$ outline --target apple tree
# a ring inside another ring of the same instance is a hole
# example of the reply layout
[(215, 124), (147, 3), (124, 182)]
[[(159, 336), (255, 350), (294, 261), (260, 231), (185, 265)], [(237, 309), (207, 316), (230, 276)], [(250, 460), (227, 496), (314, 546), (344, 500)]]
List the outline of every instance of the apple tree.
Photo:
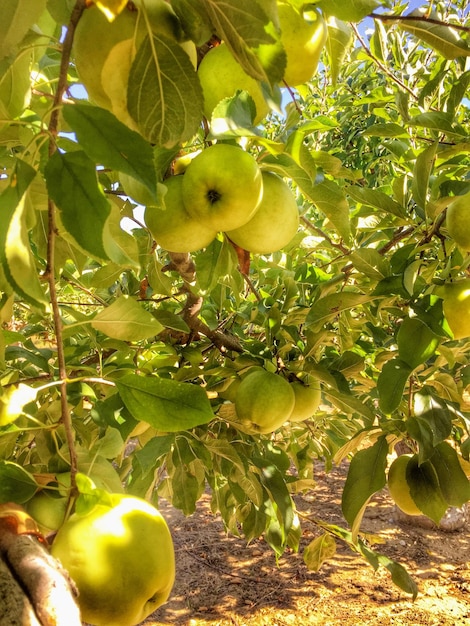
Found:
[[(315, 488), (315, 465), (351, 461), (342, 499), (345, 528), (317, 521), (324, 534), (303, 551), (307, 566), (317, 570), (342, 540), (376, 566), (389, 568), (393, 581), (415, 596), (416, 585), (400, 565), (373, 551), (361, 537), (361, 518), (371, 497), (386, 486), (388, 471), (397, 447), (411, 455), (400, 488), (420, 512), (438, 523), (449, 507), (461, 507), (469, 500), (470, 408), (470, 177), (469, 48), (466, 2), (339, 1), (265, 0), (0, 0), (0, 382), (0, 500), (32, 508), (47, 531), (56, 531), (73, 508), (78, 493), (126, 492), (157, 504), (162, 497), (189, 516), (205, 490), (229, 531), (250, 539), (263, 536), (279, 558), (287, 547), (299, 549), (302, 522), (295, 509), (295, 495)], [(44, 520), (34, 503), (38, 497), (50, 496), (45, 511), (60, 513)]]

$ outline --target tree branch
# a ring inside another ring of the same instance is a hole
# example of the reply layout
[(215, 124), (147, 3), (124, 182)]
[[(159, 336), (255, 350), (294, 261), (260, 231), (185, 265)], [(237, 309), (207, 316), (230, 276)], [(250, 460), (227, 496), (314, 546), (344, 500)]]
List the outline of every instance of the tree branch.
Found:
[(184, 281), (183, 291), (188, 295), (183, 310), (183, 319), (194, 334), (201, 334), (207, 337), (222, 352), (230, 351), (243, 352), (243, 348), (238, 339), (234, 336), (217, 329), (213, 330), (200, 320), (199, 315), (203, 302), (203, 298), (193, 293), (190, 284), (196, 279), (196, 268), (193, 259), (189, 253), (169, 253), (170, 259), (170, 263), (162, 269), (177, 271)]
[[(65, 354), (62, 330), (62, 323), (56, 288), (55, 259), (55, 248), (57, 232), (56, 217), (56, 208), (52, 200), (48, 197), (48, 233), (46, 277), (48, 281), (53, 319), (57, 344), (57, 352), (59, 369), (61, 410), (61, 419), (64, 426), (70, 458), (71, 470), (71, 496), (73, 497), (76, 487), (75, 478), (78, 468), (72, 421), (67, 402), (67, 374)], [(63, 97), (67, 87), (67, 76), (73, 40), (76, 27), (85, 7), (85, 0), (77, 0), (72, 12), (63, 45), (58, 83), (54, 98), (54, 107), (51, 114), (48, 129), (50, 134), (49, 157), (53, 155), (57, 149), (56, 141), (59, 125), (59, 115)]]
[(413, 90), (404, 83), (396, 76), (389, 70), (390, 69), (378, 60), (373, 54), (370, 49), (365, 42), (359, 32), (355, 24), (351, 23), (351, 26), (354, 32), (356, 37), (366, 53), (383, 72), (403, 89), (409, 93), (415, 100), (418, 100), (418, 96), (413, 92)]

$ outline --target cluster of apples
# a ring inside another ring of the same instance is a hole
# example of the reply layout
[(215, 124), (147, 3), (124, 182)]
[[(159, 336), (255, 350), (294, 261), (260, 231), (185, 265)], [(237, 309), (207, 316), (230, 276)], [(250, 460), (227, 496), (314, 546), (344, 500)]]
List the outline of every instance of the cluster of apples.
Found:
[(232, 381), (225, 391), (220, 392), (220, 396), (233, 404), (234, 414), (233, 423), (240, 431), (255, 435), (272, 433), (281, 427), (285, 422), (298, 423), (314, 417), (321, 402), (321, 389), (319, 381), (309, 374), (301, 379), (296, 377), (292, 383), (281, 375), (268, 370), (260, 366), (252, 366), (244, 373)]
[[(286, 55), (286, 64), (282, 82), (291, 87), (296, 87), (305, 83), (311, 79), (318, 65), (321, 53), (327, 38), (327, 24), (320, 12), (313, 9), (305, 13), (285, 1), (277, 1), (277, 15), (281, 34), (280, 39)], [(255, 125), (265, 118), (269, 111), (260, 83), (245, 73), (231, 53), (227, 45), (223, 42), (212, 48), (204, 57), (198, 68), (198, 73), (204, 96), (204, 114), (209, 120), (214, 109), (219, 102), (234, 95), (237, 90), (245, 90), (252, 98), (256, 107)]]
[(297, 232), (299, 217), (296, 200), (288, 185), (275, 173), (260, 169), (254, 157), (239, 146), (221, 143), (217, 143), (198, 153), (182, 175), (170, 176), (165, 182), (166, 192), (159, 206), (146, 205), (144, 217), (147, 227), (158, 244), (170, 252), (192, 252), (205, 247), (215, 238), (218, 232), (224, 232), (237, 246), (255, 253), (269, 253), (279, 250), (291, 240)]

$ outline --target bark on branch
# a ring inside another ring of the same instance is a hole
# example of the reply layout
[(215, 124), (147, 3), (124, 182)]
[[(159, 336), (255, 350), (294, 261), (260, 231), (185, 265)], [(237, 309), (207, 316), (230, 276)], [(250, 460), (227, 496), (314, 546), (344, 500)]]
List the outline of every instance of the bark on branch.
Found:
[(170, 263), (162, 269), (165, 271), (177, 271), (183, 279), (184, 283), (182, 291), (187, 294), (186, 301), (183, 309), (182, 316), (184, 320), (194, 335), (202, 334), (206, 337), (222, 352), (230, 351), (243, 352), (243, 348), (239, 340), (234, 336), (218, 329), (214, 330), (207, 326), (199, 317), (203, 302), (203, 298), (195, 294), (191, 288), (191, 284), (196, 280), (196, 268), (193, 260), (189, 253), (169, 253), (170, 259)]

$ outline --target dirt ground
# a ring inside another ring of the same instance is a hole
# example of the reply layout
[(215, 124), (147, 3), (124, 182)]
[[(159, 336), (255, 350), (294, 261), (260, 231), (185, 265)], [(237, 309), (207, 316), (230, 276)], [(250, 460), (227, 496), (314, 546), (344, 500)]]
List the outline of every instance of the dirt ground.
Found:
[[(305, 523), (299, 554), (287, 552), (277, 566), (273, 553), (263, 541), (256, 541), (247, 546), (245, 540), (226, 535), (221, 519), (209, 513), (208, 497), (200, 502), (196, 514), (187, 518), (162, 501), (161, 509), (171, 528), (175, 543), (177, 562), (177, 578), (170, 600), (145, 622), (146, 626), (295, 626), (311, 625), (332, 626), (388, 625), (419, 626), (470, 626), (470, 524), (456, 532), (446, 532), (433, 528), (421, 528), (397, 521), (393, 504), (385, 490), (375, 496), (365, 515), (362, 530), (378, 535), (385, 543), (373, 546), (378, 551), (403, 564), (418, 584), (419, 594), (414, 602), (392, 583), (388, 571), (382, 568), (376, 571), (346, 547), (339, 545), (335, 557), (323, 565), (318, 574), (308, 571), (302, 560), (302, 550), (320, 532), (313, 524)], [(313, 493), (296, 499), (298, 509), (328, 522), (346, 526), (340, 510), (341, 485), (347, 472), (343, 466), (327, 474), (318, 470), (316, 474), (317, 487)]]

